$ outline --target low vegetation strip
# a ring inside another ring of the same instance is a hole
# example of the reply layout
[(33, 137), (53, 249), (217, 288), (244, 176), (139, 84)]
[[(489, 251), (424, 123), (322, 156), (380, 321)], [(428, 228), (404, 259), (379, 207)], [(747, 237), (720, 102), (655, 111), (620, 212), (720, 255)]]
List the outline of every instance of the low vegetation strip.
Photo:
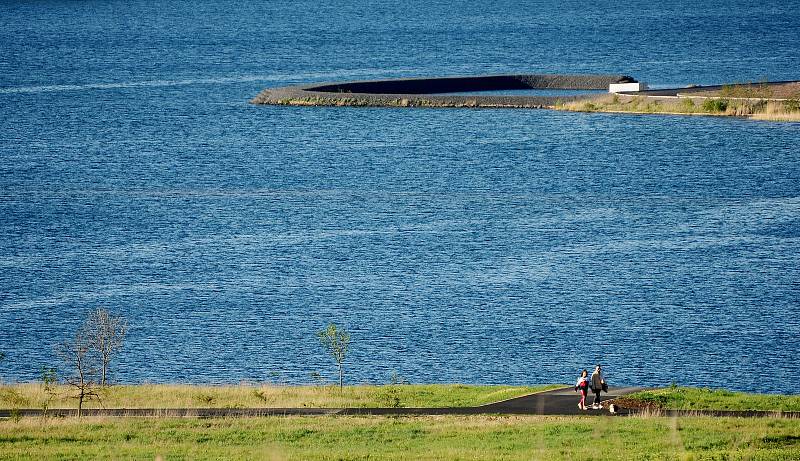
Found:
[(800, 82), (763, 82), (759, 83), (732, 84), (709, 87), (697, 87), (684, 89), (677, 93), (681, 96), (701, 96), (715, 98), (758, 99), (781, 99), (783, 100), (800, 99)]
[[(249, 385), (227, 386), (169, 385), (134, 385), (110, 386), (98, 391), (100, 398), (86, 402), (83, 408), (266, 408), (354, 408), (377, 407), (401, 408), (434, 407), (468, 407), (481, 405), (563, 386), (555, 385), (527, 386), (487, 386), (454, 384), (444, 385), (390, 384), (381, 386), (371, 385), (346, 386), (340, 390), (338, 386), (323, 385), (317, 386)], [(0, 408), (10, 409), (19, 408), (75, 408), (76, 404), (72, 390), (67, 386), (57, 386), (48, 390), (40, 384), (0, 385)]]
[(778, 101), (763, 99), (735, 99), (719, 97), (671, 97), (636, 95), (605, 95), (598, 97), (576, 101), (561, 101), (552, 108), (559, 110), (585, 112), (691, 115), (729, 116), (746, 117), (758, 120), (785, 121), (800, 121), (800, 101), (794, 99)]
[(30, 419), (0, 421), (0, 458), (17, 460), (36, 459), (192, 459), (357, 460), (459, 459), (482, 460), (666, 459), (693, 460), (714, 459), (793, 460), (800, 458), (800, 420), (709, 418), (610, 418), (510, 416), (429, 416), (425, 417), (325, 417), (319, 418), (285, 417), (201, 420), (193, 419), (104, 419), (100, 418)]
[(618, 399), (620, 405), (631, 408), (661, 410), (683, 410), (687, 411), (702, 410), (725, 411), (756, 411), (779, 412), (800, 412), (800, 395), (751, 394), (718, 389), (675, 387), (641, 392)]

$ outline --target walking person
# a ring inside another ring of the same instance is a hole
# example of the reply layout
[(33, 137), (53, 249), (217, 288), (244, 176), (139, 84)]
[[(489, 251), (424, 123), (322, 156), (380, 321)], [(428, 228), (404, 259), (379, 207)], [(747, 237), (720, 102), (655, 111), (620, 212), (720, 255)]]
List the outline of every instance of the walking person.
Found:
[(605, 385), (605, 381), (602, 372), (601, 366), (598, 364), (592, 374), (591, 379), (591, 386), (593, 391), (595, 395), (593, 404), (592, 405), (592, 409), (601, 409), (602, 407), (600, 403), (601, 401), (601, 393)]
[(588, 391), (589, 386), (589, 382), (588, 371), (584, 369), (578, 379), (575, 386), (575, 391), (580, 392), (581, 398), (578, 404), (579, 409), (583, 410), (587, 410), (586, 403), (586, 399)]

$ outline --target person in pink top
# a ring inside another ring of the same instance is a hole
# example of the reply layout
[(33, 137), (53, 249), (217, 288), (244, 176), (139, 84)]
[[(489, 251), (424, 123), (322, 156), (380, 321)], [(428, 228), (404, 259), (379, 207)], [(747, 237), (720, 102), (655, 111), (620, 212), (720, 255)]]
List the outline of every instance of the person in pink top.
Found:
[(575, 388), (576, 392), (580, 392), (581, 398), (577, 406), (582, 410), (587, 410), (585, 403), (588, 391), (589, 383), (588, 371), (585, 368), (581, 373), (581, 374), (576, 383)]

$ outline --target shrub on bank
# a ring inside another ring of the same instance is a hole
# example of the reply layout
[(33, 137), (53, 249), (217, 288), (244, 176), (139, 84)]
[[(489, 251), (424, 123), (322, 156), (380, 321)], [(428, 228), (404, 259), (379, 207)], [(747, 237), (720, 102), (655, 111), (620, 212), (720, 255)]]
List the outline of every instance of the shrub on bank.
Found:
[(714, 113), (721, 113), (726, 111), (728, 107), (728, 101), (723, 99), (716, 99), (710, 98), (703, 101), (702, 108), (705, 112)]

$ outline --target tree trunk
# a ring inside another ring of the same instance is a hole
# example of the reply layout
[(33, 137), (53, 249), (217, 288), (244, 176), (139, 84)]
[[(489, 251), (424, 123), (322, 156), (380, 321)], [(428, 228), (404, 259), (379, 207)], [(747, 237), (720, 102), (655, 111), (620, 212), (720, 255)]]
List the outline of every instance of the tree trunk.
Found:
[(78, 413), (78, 414), (79, 419), (82, 415), (82, 406), (84, 399), (85, 393), (83, 388), (82, 387), (79, 394)]
[(339, 366), (339, 374), (340, 392), (343, 388), (343, 368), (341, 364)]

